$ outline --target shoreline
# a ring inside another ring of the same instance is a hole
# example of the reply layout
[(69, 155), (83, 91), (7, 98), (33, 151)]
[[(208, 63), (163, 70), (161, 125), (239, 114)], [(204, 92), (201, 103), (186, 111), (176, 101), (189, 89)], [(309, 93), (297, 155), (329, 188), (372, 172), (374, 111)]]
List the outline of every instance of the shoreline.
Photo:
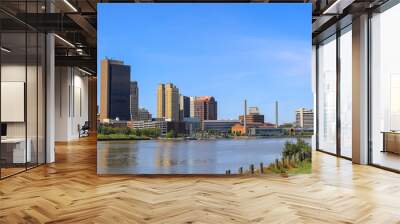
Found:
[(148, 140), (169, 141), (194, 141), (215, 140), (222, 140), (220, 139), (227, 140), (245, 140), (266, 139), (272, 139), (291, 138), (295, 139), (300, 138), (310, 138), (313, 136), (232, 136), (234, 137), (230, 137), (224, 138), (225, 137), (205, 138), (188, 138), (184, 137), (172, 138), (167, 138), (163, 137), (157, 138), (142, 137), (134, 138), (107, 138), (97, 139), (97, 141), (136, 141), (143, 140), (148, 141)]

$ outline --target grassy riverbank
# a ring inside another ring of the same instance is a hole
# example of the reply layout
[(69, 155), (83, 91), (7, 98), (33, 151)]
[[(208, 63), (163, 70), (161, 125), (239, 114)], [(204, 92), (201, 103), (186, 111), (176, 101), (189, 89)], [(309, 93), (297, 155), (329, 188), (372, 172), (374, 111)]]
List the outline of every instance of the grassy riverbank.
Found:
[(148, 140), (157, 138), (161, 136), (161, 133), (159, 129), (154, 128), (140, 129), (136, 129), (125, 127), (109, 127), (101, 125), (98, 127), (97, 140), (101, 141), (112, 140)]
[(272, 174), (270, 173), (286, 175), (295, 174), (307, 174), (311, 173), (312, 168), (311, 153), (311, 146), (302, 139), (298, 138), (296, 143), (292, 143), (288, 141), (285, 143), (281, 159), (277, 159), (272, 163), (265, 167), (261, 168), (254, 168), (254, 171), (248, 170), (244, 170), (244, 174), (250, 174), (254, 172), (254, 174)]
[(128, 135), (122, 134), (98, 134), (97, 136), (97, 140), (99, 141), (116, 140), (151, 140), (152, 138), (145, 136)]

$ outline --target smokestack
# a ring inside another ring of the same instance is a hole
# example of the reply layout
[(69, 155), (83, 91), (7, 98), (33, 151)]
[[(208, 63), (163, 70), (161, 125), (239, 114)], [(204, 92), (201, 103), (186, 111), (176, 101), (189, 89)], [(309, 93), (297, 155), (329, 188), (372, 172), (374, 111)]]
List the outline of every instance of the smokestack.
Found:
[(247, 133), (247, 124), (246, 120), (247, 110), (247, 101), (245, 98), (244, 103), (244, 131), (246, 135)]
[(278, 101), (276, 101), (275, 104), (275, 112), (276, 124), (275, 125), (277, 129), (279, 127), (278, 118), (279, 120), (278, 115), (279, 114), (278, 107)]

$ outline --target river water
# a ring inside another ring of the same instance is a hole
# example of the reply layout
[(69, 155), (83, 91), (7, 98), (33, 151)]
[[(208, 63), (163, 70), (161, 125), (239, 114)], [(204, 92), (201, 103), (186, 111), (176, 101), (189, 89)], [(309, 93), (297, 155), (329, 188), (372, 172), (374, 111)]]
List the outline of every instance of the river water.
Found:
[[(100, 174), (224, 174), (226, 170), (231, 170), (232, 173), (237, 173), (240, 167), (247, 168), (253, 163), (257, 168), (261, 162), (266, 165), (281, 157), (282, 148), (286, 141), (296, 141), (296, 139), (290, 138), (265, 138), (261, 139), (229, 139), (207, 140), (150, 140), (128, 141), (98, 141), (97, 146), (97, 172)], [(310, 139), (305, 139), (306, 142), (310, 143)]]

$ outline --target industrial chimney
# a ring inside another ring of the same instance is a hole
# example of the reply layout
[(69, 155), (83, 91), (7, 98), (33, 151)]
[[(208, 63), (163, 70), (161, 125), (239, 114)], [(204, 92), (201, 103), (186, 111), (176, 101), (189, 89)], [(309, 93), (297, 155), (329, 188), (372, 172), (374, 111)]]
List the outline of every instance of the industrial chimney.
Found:
[(243, 121), (244, 129), (245, 134), (247, 135), (247, 124), (246, 120), (247, 112), (247, 101), (245, 98), (244, 103), (244, 117)]
[(275, 127), (278, 128), (279, 127), (278, 118), (279, 111), (278, 110), (278, 101), (276, 101), (275, 104), (275, 116), (276, 120)]

